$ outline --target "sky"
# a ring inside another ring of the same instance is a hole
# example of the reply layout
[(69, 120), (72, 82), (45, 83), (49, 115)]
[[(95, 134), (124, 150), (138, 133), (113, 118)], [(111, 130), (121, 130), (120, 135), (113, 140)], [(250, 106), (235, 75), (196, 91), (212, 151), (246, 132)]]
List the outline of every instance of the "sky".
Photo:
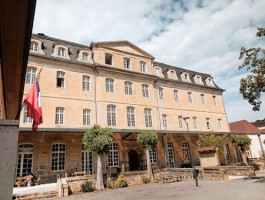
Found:
[(263, 102), (259, 112), (252, 111), (252, 107), (242, 96), (239, 92), (240, 79), (247, 76), (248, 72), (244, 70), (238, 70), (238, 66), (243, 62), (239, 58), (240, 49), (243, 47), (261, 47), (265, 48), (265, 38), (256, 38), (257, 27), (265, 27), (265, 0), (158, 0), (56, 0), (38, 0), (36, 8), (33, 30), (33, 33), (43, 33), (49, 36), (82, 44), (87, 45), (91, 42), (106, 41), (127, 40), (154, 56), (156, 61), (191, 70), (212, 75), (216, 84), (225, 90), (223, 94), (223, 99), (229, 123), (245, 119), (251, 122), (256, 120), (265, 118), (265, 93), (261, 98)]

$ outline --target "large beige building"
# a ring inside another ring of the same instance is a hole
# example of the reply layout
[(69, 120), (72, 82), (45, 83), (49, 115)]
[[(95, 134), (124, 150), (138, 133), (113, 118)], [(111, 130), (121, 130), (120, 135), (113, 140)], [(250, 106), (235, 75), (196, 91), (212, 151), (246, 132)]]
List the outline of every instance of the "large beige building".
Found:
[[(34, 79), (41, 69), (40, 79), (39, 79), (42, 98), (43, 122), (36, 133), (31, 131), (31, 120), (25, 116), (25, 107), (21, 115), (17, 167), (16, 176), (24, 175), (30, 170), (36, 175), (42, 175), (45, 180), (55, 179), (56, 174), (70, 173), (76, 170), (95, 172), (96, 158), (93, 153), (85, 151), (82, 147), (82, 135), (95, 124), (112, 128), (114, 133), (110, 154), (104, 161), (104, 171), (107, 173), (111, 167), (122, 171), (145, 170), (146, 166), (145, 152), (136, 141), (137, 133), (146, 130), (155, 130), (159, 135), (159, 141), (156, 152), (151, 152), (151, 160), (156, 168), (175, 167), (189, 167), (191, 162), (187, 133), (187, 127), (183, 118), (190, 117), (187, 121), (189, 126), (189, 130), (192, 135), (192, 141), (196, 164), (200, 164), (196, 150), (196, 142), (198, 135), (213, 132), (217, 134), (223, 134), (230, 131), (222, 98), (222, 89), (218, 87), (210, 75), (172, 66), (154, 61), (154, 57), (138, 47), (127, 41), (102, 42), (92, 43), (88, 46), (78, 44), (49, 37), (43, 34), (32, 35), (31, 48), (24, 92), (24, 99), (28, 92)], [(222, 163), (226, 164), (236, 159), (229, 143), (226, 147)]]

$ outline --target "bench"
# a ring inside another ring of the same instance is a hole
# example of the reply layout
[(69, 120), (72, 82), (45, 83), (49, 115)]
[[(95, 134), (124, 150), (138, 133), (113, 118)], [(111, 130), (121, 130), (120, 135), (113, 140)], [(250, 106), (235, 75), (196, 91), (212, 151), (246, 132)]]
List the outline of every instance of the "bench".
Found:
[(164, 176), (163, 179), (163, 183), (175, 182), (176, 181), (177, 182), (181, 181), (183, 176), (179, 175), (166, 175), (168, 176)]
[(41, 175), (39, 175), (37, 179), (37, 180), (34, 181), (35, 185), (39, 185), (40, 179), (41, 179)]
[(23, 177), (19, 177), (18, 176), (17, 181), (14, 182), (14, 185), (17, 185), (17, 187), (20, 187), (20, 185), (26, 186), (27, 183), (30, 183), (30, 185), (33, 177), (34, 176), (21, 176)]

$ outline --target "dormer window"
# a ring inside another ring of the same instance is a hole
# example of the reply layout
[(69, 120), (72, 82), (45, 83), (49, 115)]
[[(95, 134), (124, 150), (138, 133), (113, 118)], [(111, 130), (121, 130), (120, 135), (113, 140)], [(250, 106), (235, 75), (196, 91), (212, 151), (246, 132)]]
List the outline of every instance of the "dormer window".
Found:
[(197, 80), (200, 85), (201, 83), (201, 77), (199, 76), (197, 76)]
[(213, 86), (211, 85), (213, 85), (212, 80), (213, 79), (209, 79), (209, 85)]
[(184, 76), (184, 78), (187, 82), (188, 78), (188, 74), (185, 73)]
[(65, 48), (61, 47), (58, 47), (58, 56), (62, 56), (65, 57)]
[(171, 77), (173, 80), (174, 76), (174, 71), (171, 71)]
[(83, 52), (82, 56), (82, 60), (86, 62), (89, 61), (89, 54), (85, 52)]
[(31, 42), (30, 45), (30, 50), (33, 51), (38, 51), (38, 43), (36, 42)]
[(130, 63), (130, 59), (126, 58), (123, 59), (124, 63), (124, 68), (126, 69), (130, 69), (131, 68)]
[(156, 68), (156, 75), (159, 76), (160, 76), (160, 68)]

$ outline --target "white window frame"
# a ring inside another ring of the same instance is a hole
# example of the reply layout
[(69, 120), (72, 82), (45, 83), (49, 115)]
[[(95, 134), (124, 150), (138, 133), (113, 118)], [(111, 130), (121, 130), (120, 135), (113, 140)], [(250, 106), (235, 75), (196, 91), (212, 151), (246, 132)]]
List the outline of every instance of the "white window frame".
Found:
[[(187, 141), (183, 141), (181, 144), (182, 152), (182, 154), (184, 162), (190, 162), (190, 158), (189, 145)], [(187, 158), (186, 155), (185, 154), (187, 154)]]
[(82, 55), (82, 60), (86, 62), (89, 62), (89, 53), (85, 52), (83, 52)]
[(108, 78), (106, 78), (105, 82), (106, 80), (106, 92), (114, 93), (114, 79)]
[(147, 72), (147, 67), (146, 62), (142, 61), (140, 61), (140, 71), (143, 72)]
[(160, 100), (164, 100), (163, 90), (164, 89), (160, 87), (159, 90), (159, 96)]
[(109, 150), (108, 163), (109, 167), (119, 167), (119, 148), (118, 143), (112, 142), (110, 146), (109, 145)]
[[(32, 172), (33, 168), (33, 164), (34, 164), (33, 160), (34, 150), (34, 145), (29, 143), (23, 143), (25, 144), (20, 144), (18, 145), (17, 160), (16, 171), (16, 175), (17, 177), (21, 176), (25, 176), (30, 172)], [(28, 165), (30, 162), (31, 166), (29, 169)], [(26, 172), (24, 172), (22, 171), (26, 169)], [(26, 164), (23, 162), (27, 161), (27, 163)], [(30, 158), (29, 156), (30, 154)], [(20, 163), (19, 161), (20, 159)]]
[(191, 105), (193, 102), (192, 97), (192, 93), (190, 92), (187, 93), (188, 97), (188, 101)]
[(84, 144), (82, 144), (82, 171), (90, 172), (88, 173), (90, 174), (94, 174), (94, 168), (93, 164), (94, 166), (93, 152), (91, 151), (89, 151), (84, 148)]
[(58, 47), (57, 51), (57, 55), (63, 57), (67, 56), (66, 55), (66, 48), (62, 47)]
[(167, 167), (171, 168), (174, 168), (175, 167), (174, 152), (173, 147), (173, 143), (171, 142), (167, 142), (167, 149), (168, 153), (167, 151), (168, 155), (167, 155), (169, 166)]
[(179, 100), (178, 94), (178, 90), (174, 90), (174, 96), (175, 102), (178, 102)]
[(83, 125), (86, 126), (91, 124), (91, 110), (89, 109), (83, 109)]
[(191, 118), (193, 119), (193, 125), (194, 129), (197, 129), (198, 128), (197, 123), (197, 118), (195, 117)]
[(200, 85), (202, 83), (201, 78), (200, 76), (197, 76), (197, 81)]
[(182, 116), (178, 116), (179, 128), (183, 128), (183, 120)]
[[(64, 171), (66, 168), (66, 145), (62, 143), (57, 143), (52, 145), (52, 153), (51, 171)], [(54, 167), (53, 164), (56, 163), (56, 162), (53, 162), (54, 156), (54, 155), (58, 155), (55, 157), (57, 157), (57, 163)], [(53, 148), (56, 148), (55, 144), (56, 145), (58, 145), (58, 150), (56, 151), (53, 150)], [(62, 155), (64, 159), (63, 158), (64, 162), (63, 161), (62, 165), (60, 165), (60, 161), (62, 160)], [(61, 150), (61, 146), (63, 150), (64, 148), (64, 150), (65, 151)], [(60, 168), (60, 166), (62, 166), (64, 167)]]
[(161, 69), (157, 67), (156, 69), (155, 67), (156, 73), (157, 74), (155, 75), (160, 76), (161, 72)]
[(135, 108), (133, 107), (127, 107), (127, 117), (128, 127), (135, 127), (136, 123), (135, 122)]
[(218, 119), (218, 123), (219, 129), (223, 130), (221, 129), (223, 129), (222, 120), (220, 119)]
[(214, 106), (217, 106), (216, 96), (212, 96)]
[(33, 119), (31, 117), (27, 117), (27, 104), (24, 105), (24, 110), (23, 123), (30, 124), (34, 123), (33, 122)]
[(64, 108), (62, 107), (56, 107), (55, 123), (55, 124), (59, 125), (63, 125), (64, 123)]
[(150, 155), (151, 164), (157, 164), (158, 162), (157, 156), (157, 152), (155, 151), (149, 151)]
[(144, 111), (145, 117), (145, 121), (146, 127), (152, 127), (152, 109), (148, 108), (145, 108)]
[(166, 128), (168, 127), (167, 120), (167, 115), (163, 114), (162, 117), (163, 127)]
[(205, 105), (205, 96), (206, 95), (202, 94), (199, 96), (201, 97), (201, 101), (202, 105)]
[(149, 98), (149, 90), (148, 92), (149, 86), (146, 84), (142, 84), (142, 96), (146, 98)]
[(206, 125), (207, 129), (211, 129), (210, 122), (210, 118), (206, 118)]
[(123, 62), (125, 70), (126, 69), (131, 69), (131, 60), (128, 58), (123, 58)]
[(39, 52), (38, 51), (38, 49), (39, 43), (34, 41), (31, 41), (30, 46), (30, 50), (33, 51)]
[[(57, 71), (56, 82), (56, 87), (59, 88), (65, 88), (65, 73), (61, 71)], [(61, 86), (58, 86), (59, 80), (61, 82)]]
[(174, 79), (175, 75), (174, 71), (170, 71), (171, 75), (171, 78)]
[(114, 105), (107, 105), (107, 125), (110, 126), (116, 126), (116, 106)]
[(133, 92), (132, 83), (128, 81), (125, 81), (124, 83), (125, 91), (125, 95), (129, 95), (132, 96), (133, 94)]
[(33, 67), (29, 67), (27, 68), (26, 79), (26, 84), (32, 84), (36, 78), (37, 70), (37, 68)]
[(90, 89), (90, 77), (86, 75), (83, 76), (82, 88), (83, 86), (83, 91), (89, 91)]

